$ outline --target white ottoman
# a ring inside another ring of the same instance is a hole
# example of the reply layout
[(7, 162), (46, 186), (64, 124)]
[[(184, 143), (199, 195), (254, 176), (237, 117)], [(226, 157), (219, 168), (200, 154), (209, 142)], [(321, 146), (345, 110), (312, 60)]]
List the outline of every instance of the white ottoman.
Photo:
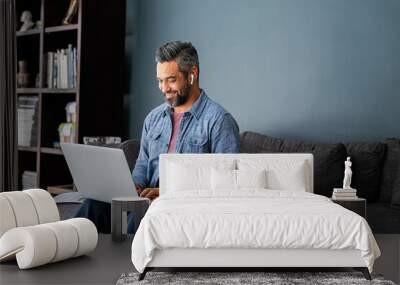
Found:
[(27, 269), (45, 264), (83, 255), (95, 249), (98, 239), (98, 235), (96, 227), (90, 220), (82, 218), (77, 218), (63, 221), (59, 221), (59, 215), (57, 207), (52, 197), (47, 191), (40, 189), (31, 189), (31, 190), (7, 192), (0, 193), (0, 262), (16, 258), (18, 265), (20, 269)]

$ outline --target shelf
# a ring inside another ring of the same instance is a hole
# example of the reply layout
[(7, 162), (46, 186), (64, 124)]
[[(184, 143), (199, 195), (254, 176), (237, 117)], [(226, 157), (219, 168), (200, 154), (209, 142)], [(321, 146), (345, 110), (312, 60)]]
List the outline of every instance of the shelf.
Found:
[(27, 31), (21, 32), (17, 31), (16, 33), (17, 37), (25, 36), (34, 35), (39, 35), (41, 33), (41, 29), (32, 29)]
[(51, 89), (47, 88), (42, 88), (41, 91), (43, 93), (76, 93), (77, 91), (77, 89), (75, 88), (70, 88), (64, 89), (58, 88), (60, 89), (55, 88)]
[(47, 88), (17, 88), (16, 93), (19, 94), (28, 94), (33, 93), (31, 94), (38, 93), (77, 93), (77, 89), (75, 88), (59, 89), (55, 88), (51, 89)]
[(18, 93), (22, 94), (37, 93), (41, 92), (41, 88), (17, 88), (16, 91), (17, 95)]
[(18, 145), (18, 150), (21, 151), (35, 152), (37, 151), (37, 147), (20, 146), (19, 146)]
[(45, 33), (49, 33), (58, 32), (66, 31), (77, 30), (78, 28), (78, 24), (69, 24), (71, 25), (66, 25), (50, 27), (45, 28)]
[(62, 151), (60, 151), (62, 150), (58, 148), (42, 147), (40, 149), (42, 153), (53, 154), (59, 155), (63, 155)]

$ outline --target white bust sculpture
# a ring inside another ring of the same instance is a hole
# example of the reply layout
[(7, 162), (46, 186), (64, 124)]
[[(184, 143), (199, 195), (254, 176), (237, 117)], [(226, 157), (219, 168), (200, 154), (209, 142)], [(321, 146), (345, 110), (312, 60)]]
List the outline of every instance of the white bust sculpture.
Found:
[(344, 162), (345, 166), (344, 176), (343, 185), (343, 189), (352, 189), (350, 185), (351, 185), (352, 175), (352, 169), (351, 171), (352, 162), (350, 161), (350, 157), (347, 157), (347, 160)]
[(30, 11), (26, 10), (27, 11), (23, 11), (20, 21), (23, 23), (19, 31), (22, 32), (28, 31), (30, 29), (34, 26), (34, 24), (32, 20), (32, 15)]

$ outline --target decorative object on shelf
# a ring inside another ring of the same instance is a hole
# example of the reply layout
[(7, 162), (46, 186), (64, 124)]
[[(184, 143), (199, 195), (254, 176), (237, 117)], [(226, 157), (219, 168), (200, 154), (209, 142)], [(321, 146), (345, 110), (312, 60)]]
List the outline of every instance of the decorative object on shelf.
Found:
[(40, 20), (36, 21), (35, 25), (35, 29), (41, 29), (42, 27), (42, 22), (43, 21)]
[(76, 123), (76, 102), (74, 101), (68, 103), (65, 108), (66, 112), (66, 119), (68, 123)]
[(332, 199), (341, 200), (353, 200), (358, 198), (357, 195), (357, 190), (351, 187), (352, 174), (351, 165), (352, 167), (352, 162), (350, 161), (350, 157), (347, 157), (346, 161), (344, 162), (345, 166), (343, 185), (343, 188), (334, 188), (332, 196)]
[(27, 62), (26, 60), (19, 60), (18, 63), (18, 68), (19, 72), (17, 74), (17, 86), (21, 88), (29, 87), (30, 81), (30, 73), (28, 73)]
[(66, 121), (68, 122), (62, 123), (60, 124), (58, 129), (60, 142), (53, 142), (53, 146), (56, 148), (60, 147), (59, 143), (75, 143), (77, 142), (76, 135), (76, 102), (74, 101), (66, 104), (65, 110), (66, 112)]
[(59, 130), (60, 143), (76, 143), (76, 131), (75, 133), (76, 128), (74, 123), (62, 123), (59, 125), (58, 132)]
[(32, 15), (30, 11), (26, 10), (22, 12), (20, 21), (23, 23), (19, 31), (22, 32), (24, 32), (30, 30), (34, 26), (34, 22), (32, 20)]
[(109, 136), (111, 137), (105, 136), (100, 136), (96, 137), (83, 137), (83, 143), (87, 145), (97, 145), (112, 144), (116, 144), (121, 143), (121, 138), (119, 137), (115, 137)]
[(78, 9), (78, 0), (71, 0), (65, 17), (64, 18), (62, 23), (65, 25), (71, 24), (72, 20), (77, 13)]
[(39, 73), (37, 73), (35, 79), (35, 86), (36, 88), (40, 88), (40, 77)]
[(343, 189), (352, 189), (350, 185), (351, 185), (352, 174), (351, 165), (352, 167), (352, 162), (350, 161), (350, 157), (347, 157), (347, 160), (343, 163), (345, 164), (345, 168), (343, 184)]

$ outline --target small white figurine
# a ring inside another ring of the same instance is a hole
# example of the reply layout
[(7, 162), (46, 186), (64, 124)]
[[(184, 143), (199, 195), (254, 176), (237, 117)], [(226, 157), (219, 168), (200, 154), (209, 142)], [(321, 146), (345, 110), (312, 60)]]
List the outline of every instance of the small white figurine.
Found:
[(20, 21), (23, 23), (19, 31), (22, 32), (28, 31), (30, 29), (34, 26), (34, 24), (32, 20), (32, 15), (30, 11), (26, 10), (27, 11), (23, 11)]
[(351, 185), (352, 175), (352, 169), (351, 171), (352, 162), (350, 161), (350, 157), (347, 157), (347, 160), (344, 162), (345, 166), (344, 176), (343, 185), (343, 189), (352, 189), (350, 185)]
[(36, 21), (35, 25), (35, 29), (41, 29), (42, 27), (42, 21), (38, 20), (39, 21)]

